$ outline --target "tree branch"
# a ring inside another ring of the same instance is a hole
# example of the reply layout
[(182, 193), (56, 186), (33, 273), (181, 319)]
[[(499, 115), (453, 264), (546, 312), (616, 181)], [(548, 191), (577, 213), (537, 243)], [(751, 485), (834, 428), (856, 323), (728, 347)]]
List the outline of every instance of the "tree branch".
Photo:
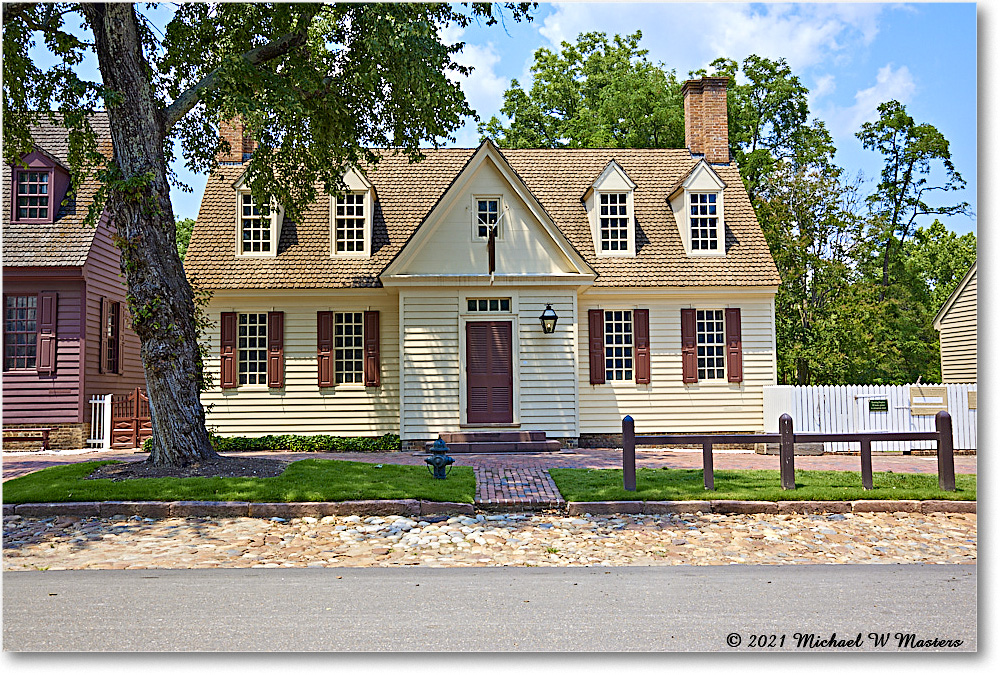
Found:
[(37, 4), (33, 2), (9, 2), (3, 4), (3, 17), (2, 21), (3, 25), (22, 16)]
[[(307, 11), (301, 15), (295, 31), (245, 53), (240, 57), (251, 66), (257, 66), (284, 55), (304, 44), (307, 38), (308, 28), (319, 9), (315, 8)], [(203, 94), (218, 86), (221, 67), (214, 70), (184, 92), (172, 103), (163, 110), (164, 127), (167, 132), (199, 102)]]

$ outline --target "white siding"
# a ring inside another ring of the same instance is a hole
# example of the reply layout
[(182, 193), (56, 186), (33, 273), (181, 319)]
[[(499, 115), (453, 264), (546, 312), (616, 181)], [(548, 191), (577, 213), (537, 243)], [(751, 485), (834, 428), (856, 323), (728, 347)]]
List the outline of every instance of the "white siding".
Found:
[[(398, 433), (399, 401), (398, 305), (395, 297), (380, 290), (372, 293), (328, 291), (325, 295), (299, 291), (270, 291), (255, 297), (214, 297), (209, 311), (214, 324), (209, 335), (212, 349), (205, 365), (213, 378), (214, 388), (202, 394), (202, 401), (208, 407), (207, 420), (210, 429), (224, 435), (260, 436), (270, 434), (328, 434), (344, 436), (377, 436), (386, 433)], [(225, 390), (220, 389), (219, 332), (219, 314), (224, 311), (247, 312), (284, 311), (284, 331), (285, 386), (281, 389), (269, 389), (264, 386), (246, 386)], [(356, 385), (319, 389), (317, 378), (317, 310), (344, 311), (376, 310), (380, 312), (380, 335), (381, 387), (371, 389)]]
[(402, 357), (402, 372), (403, 392), (401, 434), (404, 439), (434, 438), (442, 431), (456, 431), (459, 424), (459, 345), (458, 296), (455, 290), (435, 290), (400, 293), (400, 313), (403, 318), (400, 340), (404, 346)]
[[(576, 295), (574, 290), (560, 290), (530, 289), (519, 294), (520, 379), (520, 421), (524, 430), (545, 431), (549, 437), (578, 436), (575, 373), (578, 368), (574, 347), (577, 337), (577, 326), (572, 322), (576, 312)], [(543, 333), (539, 318), (547, 303), (551, 303), (553, 309), (559, 317), (555, 333), (547, 335)]]
[(974, 272), (965, 286), (940, 322), (940, 337), (942, 381), (946, 383), (971, 383), (977, 381), (977, 273)]
[[(772, 294), (699, 293), (686, 296), (678, 294), (604, 294), (595, 291), (583, 294), (579, 299), (578, 322), (580, 327), (578, 341), (581, 433), (620, 433), (622, 417), (632, 415), (639, 433), (664, 432), (711, 432), (762, 431), (763, 386), (776, 384)], [(588, 309), (630, 309), (649, 308), (651, 365), (650, 385), (636, 385), (634, 381), (591, 385), (589, 374)], [(743, 362), (743, 383), (709, 381), (689, 384), (682, 383), (680, 312), (682, 308), (721, 309), (738, 306), (741, 310)]]

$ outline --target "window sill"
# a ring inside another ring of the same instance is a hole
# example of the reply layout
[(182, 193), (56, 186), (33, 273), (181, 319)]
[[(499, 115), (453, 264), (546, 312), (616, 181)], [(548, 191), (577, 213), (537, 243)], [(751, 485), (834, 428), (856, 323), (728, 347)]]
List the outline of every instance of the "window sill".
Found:
[(460, 428), (520, 428), (522, 424), (518, 423), (464, 423), (459, 425)]

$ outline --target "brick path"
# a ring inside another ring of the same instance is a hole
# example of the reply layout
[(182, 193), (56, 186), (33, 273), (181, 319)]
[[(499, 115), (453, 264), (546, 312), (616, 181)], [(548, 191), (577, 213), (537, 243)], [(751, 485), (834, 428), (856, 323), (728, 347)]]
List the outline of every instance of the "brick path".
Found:
[[(535, 506), (562, 505), (562, 499), (548, 473), (549, 468), (621, 468), (621, 451), (614, 449), (577, 449), (553, 453), (528, 453), (483, 455), (455, 454), (455, 466), (471, 466), (475, 470), (477, 483), (476, 503), (485, 506)], [(4, 453), (3, 458), (3, 481), (50, 466), (75, 462), (112, 459), (130, 461), (144, 460), (147, 454), (122, 451), (72, 454), (36, 453)], [(387, 463), (424, 466), (425, 453), (245, 453), (249, 456), (274, 457), (291, 461), (308, 458), (334, 459), (375, 463)], [(671, 450), (642, 449), (637, 452), (637, 467), (702, 468), (701, 451), (687, 452)], [(936, 473), (937, 463), (935, 456), (873, 455), (873, 470), (901, 473)], [(739, 469), (779, 469), (779, 456), (750, 453), (719, 452), (714, 455), (714, 470)], [(859, 455), (796, 456), (796, 470), (860, 471)], [(955, 456), (955, 473), (977, 473), (977, 455)]]
[(477, 505), (485, 507), (496, 506), (536, 506), (559, 507), (564, 505), (564, 501), (546, 469), (540, 466), (481, 466), (474, 466), (477, 490), (475, 501)]

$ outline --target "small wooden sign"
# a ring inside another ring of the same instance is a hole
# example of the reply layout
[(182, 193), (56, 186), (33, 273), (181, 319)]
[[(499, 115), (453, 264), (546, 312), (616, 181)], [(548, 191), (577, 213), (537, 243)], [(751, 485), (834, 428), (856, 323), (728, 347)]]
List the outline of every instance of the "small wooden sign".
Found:
[(977, 391), (968, 391), (968, 409), (973, 410), (977, 409)]
[(869, 399), (868, 404), (869, 412), (888, 412), (889, 408), (887, 399)]
[(912, 416), (934, 415), (938, 412), (948, 410), (947, 399), (947, 388), (943, 386), (923, 385), (910, 385), (909, 389), (910, 399), (910, 412)]

